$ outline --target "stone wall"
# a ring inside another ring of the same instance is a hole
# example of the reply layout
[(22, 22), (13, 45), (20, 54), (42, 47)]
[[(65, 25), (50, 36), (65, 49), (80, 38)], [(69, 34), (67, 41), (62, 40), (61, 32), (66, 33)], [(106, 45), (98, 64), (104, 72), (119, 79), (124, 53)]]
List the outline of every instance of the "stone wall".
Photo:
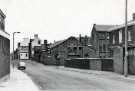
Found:
[(114, 67), (114, 72), (123, 74), (123, 48), (121, 47), (117, 47), (119, 46), (113, 48), (113, 53)]

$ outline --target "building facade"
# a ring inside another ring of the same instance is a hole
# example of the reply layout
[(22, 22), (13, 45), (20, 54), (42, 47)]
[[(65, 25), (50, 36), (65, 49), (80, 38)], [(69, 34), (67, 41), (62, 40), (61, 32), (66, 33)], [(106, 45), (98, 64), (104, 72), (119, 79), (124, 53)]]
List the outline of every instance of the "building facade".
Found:
[(33, 39), (30, 39), (29, 48), (29, 56), (32, 60), (34, 58), (34, 54), (35, 50), (34, 51), (35, 47), (36, 47), (36, 48), (41, 46), (41, 40), (38, 36), (38, 34), (35, 34)]
[[(89, 45), (88, 47), (88, 42), (85, 43), (83, 40), (85, 38), (81, 37), (78, 37), (80, 38), (72, 37), (72, 36), (64, 40), (56, 42), (55, 43), (51, 45), (51, 50), (50, 48), (51, 52), (51, 57), (53, 62), (51, 63), (55, 63), (57, 65), (64, 65), (65, 60), (73, 58), (80, 58), (87, 57), (85, 58), (94, 57), (95, 55), (95, 50)], [(86, 38), (85, 40), (87, 40)]]
[[(123, 74), (124, 62), (124, 58), (125, 54), (124, 56), (125, 50), (124, 52), (125, 36), (125, 24), (120, 24), (122, 25), (119, 25), (109, 29), (110, 33), (110, 42), (109, 40), (110, 47), (113, 53), (114, 65), (115, 63), (114, 67), (115, 71), (119, 73)], [(128, 36), (127, 40), (128, 38), (127, 42), (128, 40), (128, 72), (131, 74), (135, 74), (135, 37), (134, 39), (135, 33), (135, 14), (133, 14), (133, 20), (129, 21), (128, 24), (128, 30), (127, 34)]]
[(109, 48), (109, 38), (110, 40), (109, 33), (109, 29), (115, 25), (100, 25), (94, 24), (92, 30), (91, 34), (91, 38), (92, 44), (94, 48), (96, 51), (96, 53), (97, 57), (102, 58), (110, 58), (111, 56), (111, 50)]
[[(58, 41), (54, 43), (50, 46), (51, 49), (50, 50), (51, 52), (52, 64), (57, 65), (64, 65), (64, 60), (67, 58), (68, 54), (67, 48), (70, 46), (77, 46), (78, 44), (78, 40), (74, 37), (68, 37), (70, 38), (60, 41)], [(77, 54), (74, 54), (74, 56), (77, 56)]]
[(29, 47), (30, 39), (28, 38), (24, 38), (22, 42), (18, 43), (19, 56), (18, 54), (19, 58), (19, 59), (26, 60), (30, 59), (29, 58)]
[(9, 75), (10, 71), (10, 38), (9, 34), (5, 31), (5, 19), (6, 17), (2, 11), (0, 9), (0, 78), (2, 78), (6, 76), (7, 75)]

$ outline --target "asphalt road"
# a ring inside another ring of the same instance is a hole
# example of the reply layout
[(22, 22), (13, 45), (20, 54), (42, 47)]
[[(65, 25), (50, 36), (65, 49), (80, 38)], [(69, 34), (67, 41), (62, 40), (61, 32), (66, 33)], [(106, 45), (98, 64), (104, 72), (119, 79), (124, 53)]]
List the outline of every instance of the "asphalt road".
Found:
[(98, 76), (87, 74), (80, 73), (78, 72), (74, 72), (63, 70), (57, 67), (53, 67), (45, 66), (41, 64), (33, 62), (27, 62), (27, 68), (25, 72), (27, 73), (38, 86), (41, 90), (83, 90), (100, 91), (135, 91), (135, 82), (131, 82), (119, 80), (107, 78), (105, 78)]

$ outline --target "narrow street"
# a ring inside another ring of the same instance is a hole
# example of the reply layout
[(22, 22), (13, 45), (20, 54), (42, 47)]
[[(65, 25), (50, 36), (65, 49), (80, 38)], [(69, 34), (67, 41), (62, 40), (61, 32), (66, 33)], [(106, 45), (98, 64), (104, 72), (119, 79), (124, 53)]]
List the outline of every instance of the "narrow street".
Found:
[(27, 64), (27, 68), (25, 72), (30, 76), (35, 83), (36, 84), (37, 84), (41, 91), (42, 90), (84, 90), (101, 91), (135, 91), (135, 79), (133, 80), (126, 79), (117, 77), (114, 77), (118, 75), (115, 75), (109, 78), (109, 77), (93, 74), (82, 73), (78, 72), (65, 70), (61, 68), (53, 66), (47, 66), (37, 63), (28, 61)]

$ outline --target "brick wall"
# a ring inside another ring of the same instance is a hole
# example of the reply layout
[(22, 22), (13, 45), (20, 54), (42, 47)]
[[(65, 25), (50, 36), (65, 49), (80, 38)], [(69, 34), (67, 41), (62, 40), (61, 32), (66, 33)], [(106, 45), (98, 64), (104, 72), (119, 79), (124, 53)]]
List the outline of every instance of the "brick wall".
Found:
[(90, 64), (90, 69), (93, 70), (97, 70), (101, 71), (102, 69), (102, 64), (100, 59), (90, 59), (89, 66)]
[(4, 76), (9, 74), (10, 72), (10, 40), (4, 37), (0, 36), (0, 78)]
[(113, 60), (111, 59), (107, 59), (93, 58), (76, 58), (72, 59), (69, 59), (65, 60), (65, 66), (68, 67), (79, 68), (84, 69), (97, 70), (102, 71), (100, 70), (107, 71), (113, 71)]

